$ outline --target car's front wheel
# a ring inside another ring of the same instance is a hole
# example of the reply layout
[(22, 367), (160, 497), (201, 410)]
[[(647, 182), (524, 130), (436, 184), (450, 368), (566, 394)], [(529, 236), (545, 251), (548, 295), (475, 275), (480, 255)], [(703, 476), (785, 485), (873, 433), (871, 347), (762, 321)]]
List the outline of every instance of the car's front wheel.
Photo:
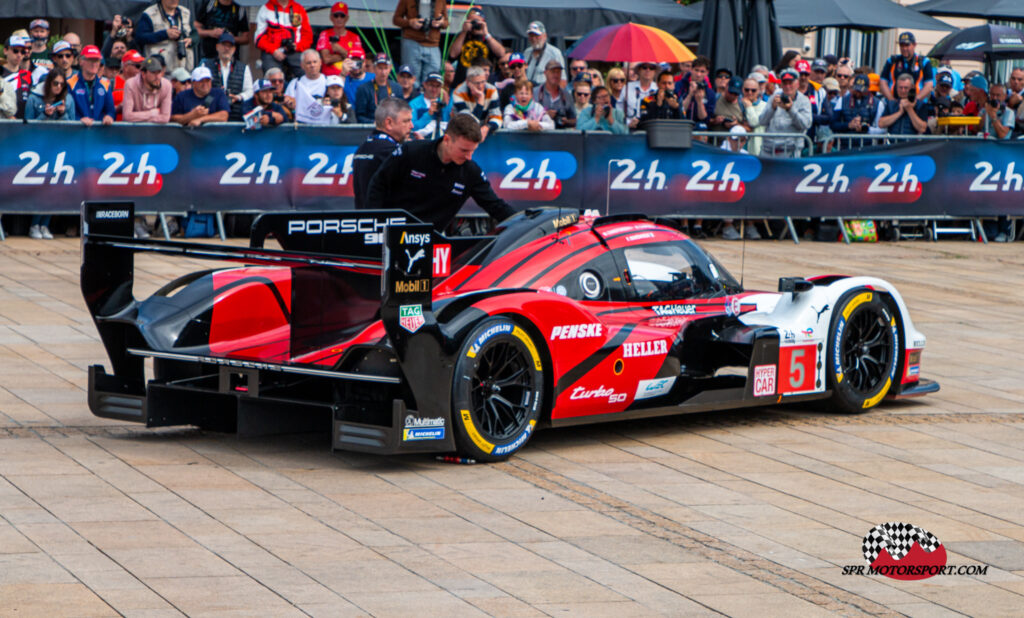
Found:
[(876, 406), (890, 390), (895, 374), (899, 348), (899, 330), (896, 319), (876, 291), (860, 288), (847, 293), (837, 304), (830, 329), (829, 346), (829, 380), (833, 393), (831, 402), (840, 412), (859, 413)]
[(544, 367), (542, 358), (532, 337), (520, 326), (508, 318), (499, 317), (484, 320), (471, 331), (461, 346), (455, 368), (452, 398), (453, 408), (452, 412), (456, 443), (461, 455), (481, 461), (501, 461), (522, 448), (532, 434), (540, 417), (544, 396)]

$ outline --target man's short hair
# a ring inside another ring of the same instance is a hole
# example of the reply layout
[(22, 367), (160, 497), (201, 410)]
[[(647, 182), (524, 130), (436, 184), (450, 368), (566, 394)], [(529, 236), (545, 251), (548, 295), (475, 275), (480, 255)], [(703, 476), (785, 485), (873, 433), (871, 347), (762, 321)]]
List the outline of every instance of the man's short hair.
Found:
[(482, 67), (478, 66), (472, 66), (467, 70), (466, 75), (467, 82), (471, 78), (486, 75), (486, 72)]
[(909, 73), (902, 73), (896, 78), (896, 83), (904, 81), (909, 81), (912, 85), (915, 77)]
[(528, 88), (532, 91), (534, 86), (532, 82), (528, 79), (524, 78), (520, 78), (514, 82), (513, 91), (517, 92), (524, 87)]
[(690, 68), (704, 67), (710, 70), (711, 62), (707, 56), (699, 55), (694, 60)]
[(662, 77), (667, 75), (673, 79), (674, 82), (674, 76), (671, 71), (665, 70), (659, 73), (656, 80), (656, 83), (660, 83)]
[(464, 138), (475, 143), (480, 143), (483, 138), (480, 128), (480, 124), (476, 117), (469, 113), (459, 113), (452, 117), (446, 128), (445, 135), (454, 139), (459, 138)]
[(304, 61), (308, 54), (314, 57), (319, 60), (321, 58), (319, 52), (313, 49), (308, 49), (303, 52), (301, 56), (301, 60)]
[(282, 68), (274, 67), (269, 69), (264, 73), (264, 77), (269, 80), (272, 76), (280, 74), (283, 78), (284, 74)]
[(493, 68), (492, 62), (488, 57), (482, 56), (478, 56), (471, 61), (471, 66), (476, 67), (482, 67)]
[(383, 130), (386, 118), (391, 118), (394, 122), (402, 111), (412, 111), (410, 106), (404, 99), (397, 97), (388, 97), (381, 101), (376, 108), (374, 118), (376, 127)]

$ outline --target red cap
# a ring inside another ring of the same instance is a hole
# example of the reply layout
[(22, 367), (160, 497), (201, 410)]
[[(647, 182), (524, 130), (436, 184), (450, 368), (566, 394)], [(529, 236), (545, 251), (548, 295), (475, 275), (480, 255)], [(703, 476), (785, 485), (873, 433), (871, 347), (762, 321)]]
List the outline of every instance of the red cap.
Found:
[(347, 16), (349, 14), (348, 5), (343, 2), (337, 2), (333, 4), (331, 9), (331, 13), (342, 12)]
[(781, 81), (774, 71), (773, 71), (769, 73), (768, 80), (770, 83), (777, 84), (781, 84)]
[(102, 55), (98, 47), (94, 45), (88, 45), (83, 48), (80, 55), (81, 58), (90, 59), (101, 59)]
[(361, 59), (365, 59), (365, 51), (361, 48), (356, 48), (349, 51), (349, 57), (354, 59), (356, 58)]
[[(122, 58), (122, 62), (142, 64), (145, 60), (139, 52), (135, 50), (130, 50), (124, 54)], [(83, 49), (83, 57), (85, 53)]]
[(811, 70), (810, 63), (805, 60), (799, 60), (795, 65), (795, 69), (801, 74), (810, 74)]

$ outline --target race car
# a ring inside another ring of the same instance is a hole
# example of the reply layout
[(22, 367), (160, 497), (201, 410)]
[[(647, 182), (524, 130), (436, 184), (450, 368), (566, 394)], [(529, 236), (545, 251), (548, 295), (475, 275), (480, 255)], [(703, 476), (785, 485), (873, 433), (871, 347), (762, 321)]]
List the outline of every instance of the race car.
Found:
[[(537, 428), (818, 400), (836, 413), (862, 413), (888, 398), (912, 397), (938, 391), (938, 384), (919, 375), (926, 338), (915, 327), (899, 291), (881, 279), (864, 276), (782, 277), (776, 292), (746, 291), (720, 263), (667, 220), (652, 220), (643, 215), (603, 216), (558, 208), (538, 208), (515, 214), (486, 236), (445, 236), (403, 211), (296, 212), (265, 214), (255, 221), (248, 247), (132, 239), (133, 205), (127, 202), (84, 205), (82, 291), (110, 358), (111, 374), (100, 364), (89, 368), (89, 406), (97, 416), (141, 422), (151, 427), (185, 424), (247, 435), (331, 428), (333, 448), (376, 453), (452, 453), (476, 461), (500, 461), (522, 449)], [(141, 302), (133, 297), (133, 259), (137, 251), (230, 262), (178, 278)], [(265, 246), (271, 237), (281, 248)]]

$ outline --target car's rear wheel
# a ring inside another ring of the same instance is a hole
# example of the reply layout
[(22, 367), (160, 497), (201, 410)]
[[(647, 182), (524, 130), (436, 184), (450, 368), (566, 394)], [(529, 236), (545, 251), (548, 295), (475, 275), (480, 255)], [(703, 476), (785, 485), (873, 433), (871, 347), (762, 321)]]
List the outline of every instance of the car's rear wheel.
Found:
[(842, 297), (833, 314), (829, 340), (830, 367), (829, 380), (833, 393), (831, 402), (838, 411), (846, 413), (859, 413), (876, 406), (890, 390), (895, 374), (899, 348), (899, 329), (895, 318), (877, 292), (862, 288), (851, 291)]
[(532, 337), (520, 326), (508, 318), (491, 318), (482, 322), (470, 332), (460, 349), (454, 375), (452, 402), (456, 444), (461, 455), (481, 461), (502, 461), (522, 448), (532, 434), (540, 415), (544, 397), (544, 368), (542, 358)]

